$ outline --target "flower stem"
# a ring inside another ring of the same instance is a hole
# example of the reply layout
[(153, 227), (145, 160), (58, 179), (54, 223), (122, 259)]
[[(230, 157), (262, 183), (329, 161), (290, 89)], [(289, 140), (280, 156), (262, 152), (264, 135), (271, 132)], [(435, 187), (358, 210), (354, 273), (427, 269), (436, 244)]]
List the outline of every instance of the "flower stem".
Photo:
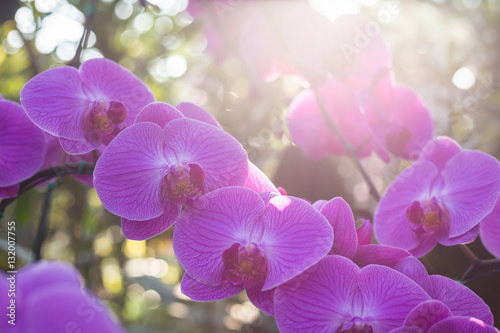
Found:
[(96, 12), (97, 12), (97, 0), (91, 0), (91, 2), (88, 6), (86, 10), (87, 14), (84, 26), (84, 30), (79, 43), (74, 57), (68, 64), (68, 66), (78, 67), (80, 63), (80, 58), (82, 51), (86, 48), (90, 34), (93, 24)]
[(358, 150), (354, 148), (350, 142), (349, 143), (340, 130), (337, 126), (328, 112), (319, 95), (316, 88), (312, 88), (315, 95), (316, 100), (318, 104), (325, 121), (330, 130), (338, 137), (343, 144), (346, 151), (351, 157), (353, 159), (365, 182), (369, 188), (370, 194), (378, 203), (381, 197), (373, 182), (361, 163), (358, 154)]
[(0, 216), (2, 216), (6, 208), (20, 196), (32, 188), (39, 184), (49, 180), (55, 178), (70, 174), (77, 174), (88, 175), (92, 174), (95, 166), (93, 164), (82, 161), (81, 163), (64, 164), (47, 168), (36, 173), (36, 174), (20, 183), (20, 188), (17, 196), (12, 198), (5, 199), (0, 202)]
[(40, 220), (36, 236), (34, 245), (33, 250), (35, 257), (35, 261), (39, 261), (41, 258), (41, 251), (42, 245), (47, 235), (48, 229), (48, 219), (51, 203), (52, 195), (56, 185), (55, 181), (48, 184), (48, 187), (45, 193), (44, 198)]

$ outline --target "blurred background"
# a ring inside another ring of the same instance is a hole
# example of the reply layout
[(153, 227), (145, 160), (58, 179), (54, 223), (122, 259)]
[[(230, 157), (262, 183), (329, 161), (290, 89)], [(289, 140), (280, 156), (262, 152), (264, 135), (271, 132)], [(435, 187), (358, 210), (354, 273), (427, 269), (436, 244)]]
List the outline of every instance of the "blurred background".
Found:
[[(2, 0), (0, 7), (0, 92), (6, 99), (19, 101), (19, 93), (24, 84), (38, 72), (73, 61), (88, 18), (93, 17), (92, 29), (79, 61), (100, 57), (112, 59), (127, 68), (149, 85), (158, 100), (173, 104), (188, 101), (198, 104), (214, 115), (224, 128), (242, 143), (252, 161), (289, 194), (312, 201), (343, 196), (353, 209), (357, 218), (371, 218), (376, 205), (351, 160), (345, 157), (328, 157), (318, 161), (310, 161), (292, 144), (285, 120), (287, 106), (296, 95), (308, 85), (306, 81), (291, 74), (266, 76), (248, 58), (233, 38), (261, 38), (260, 24), (245, 26), (245, 0), (223, 0), (188, 2), (188, 0)], [(460, 0), (406, 1), (364, 0), (310, 0), (309, 4), (316, 14), (333, 21), (342, 14), (360, 13), (381, 23), (381, 34), (392, 54), (394, 72), (397, 82), (408, 86), (418, 93), (435, 120), (437, 135), (451, 136), (466, 148), (479, 149), (500, 158), (500, 0)], [(119, 218), (105, 211), (93, 189), (69, 177), (58, 180), (51, 207), (49, 233), (42, 249), (42, 258), (68, 261), (77, 267), (86, 280), (86, 285), (108, 304), (130, 332), (277, 332), (273, 318), (260, 312), (242, 295), (223, 301), (207, 303), (192, 302), (180, 293), (179, 283), (183, 272), (175, 258), (172, 247), (172, 230), (143, 242), (125, 240), (121, 232)], [(8, 208), (5, 216), (17, 222), (18, 264), (29, 262), (45, 187), (29, 191)], [(470, 263), (458, 248), (439, 246), (423, 260), (429, 272), (459, 279)], [(387, 165), (374, 156), (362, 161), (381, 193), (408, 163), (394, 160)], [(473, 282), (469, 286), (489, 304), (498, 322), (500, 318), (500, 277), (498, 273)], [(260, 5), (279, 14), (294, 1), (260, 1)], [(491, 258), (477, 239), (470, 247), (482, 259)], [(4, 243), (0, 243), (0, 269), (7, 263)], [(0, 239), (5, 240), (5, 231), (0, 229)], [(316, 38), (299, 34), (296, 38)]]

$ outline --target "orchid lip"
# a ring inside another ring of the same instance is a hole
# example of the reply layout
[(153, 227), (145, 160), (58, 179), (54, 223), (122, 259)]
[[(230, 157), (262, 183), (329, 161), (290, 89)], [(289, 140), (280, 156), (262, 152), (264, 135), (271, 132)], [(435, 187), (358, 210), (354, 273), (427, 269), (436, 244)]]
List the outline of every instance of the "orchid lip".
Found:
[(167, 174), (164, 178), (164, 181), (167, 192), (167, 197), (171, 200), (179, 204), (184, 205), (194, 202), (197, 198), (203, 194), (203, 186), (205, 178), (205, 171), (198, 163), (180, 164), (181, 163), (170, 166)]
[(92, 143), (95, 144), (109, 143), (118, 133), (126, 127), (126, 120), (128, 113), (127, 107), (119, 101), (110, 101), (100, 100), (92, 104), (89, 111), (84, 115), (83, 122), (84, 133), (87, 140)]
[(405, 214), (412, 229), (416, 231), (431, 232), (435, 232), (441, 228), (446, 217), (447, 208), (443, 203), (439, 203), (435, 197), (433, 197), (429, 200), (413, 201), (411, 205), (407, 207)]
[(255, 243), (249, 243), (245, 245), (238, 243), (234, 243), (231, 247), (225, 250), (222, 255), (222, 259), (225, 267), (225, 278), (234, 285), (240, 285), (246, 289), (256, 286), (264, 282), (267, 271), (267, 262), (265, 257), (264, 257)]

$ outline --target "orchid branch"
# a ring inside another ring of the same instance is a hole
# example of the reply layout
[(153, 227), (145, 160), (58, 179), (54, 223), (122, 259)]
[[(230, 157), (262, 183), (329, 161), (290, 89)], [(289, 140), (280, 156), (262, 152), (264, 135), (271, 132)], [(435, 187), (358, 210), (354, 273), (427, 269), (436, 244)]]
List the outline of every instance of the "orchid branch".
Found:
[(92, 0), (87, 10), (86, 20), (84, 26), (84, 30), (74, 57), (68, 64), (68, 66), (78, 67), (80, 63), (80, 58), (82, 51), (86, 48), (90, 34), (93, 24), (96, 12), (97, 12), (97, 0)]
[(368, 174), (362, 165), (358, 155), (358, 150), (353, 147), (351, 143), (349, 143), (335, 123), (330, 115), (327, 111), (325, 106), (322, 101), (318, 93), (316, 88), (313, 87), (312, 89), (315, 95), (316, 100), (318, 104), (325, 121), (330, 130), (339, 138), (348, 154), (351, 156), (355, 163), (369, 189), (371, 196), (378, 202), (381, 197), (373, 182)]
[(53, 182), (48, 184), (48, 187), (45, 193), (44, 198), (40, 220), (37, 232), (34, 245), (33, 250), (35, 257), (35, 261), (41, 260), (41, 251), (42, 245), (47, 235), (48, 229), (48, 219), (51, 203), (53, 192), (55, 188), (55, 182)]
[(23, 194), (29, 190), (37, 185), (47, 181), (51, 179), (60, 177), (66, 175), (70, 174), (91, 175), (94, 170), (95, 165), (84, 161), (78, 163), (64, 164), (47, 168), (40, 171), (35, 174), (31, 177), (27, 179), (20, 183), (20, 188), (17, 196), (12, 198), (5, 199), (0, 202), (0, 217), (2, 217), (5, 210), (8, 206)]

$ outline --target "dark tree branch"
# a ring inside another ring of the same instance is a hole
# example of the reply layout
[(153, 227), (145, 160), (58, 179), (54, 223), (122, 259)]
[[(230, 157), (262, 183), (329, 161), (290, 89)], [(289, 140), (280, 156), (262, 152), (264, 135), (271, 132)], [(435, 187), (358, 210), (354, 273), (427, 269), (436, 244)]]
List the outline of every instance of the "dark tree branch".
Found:
[(74, 57), (68, 64), (68, 66), (78, 67), (80, 63), (80, 58), (82, 51), (86, 48), (93, 24), (96, 12), (97, 12), (97, 0), (92, 0), (88, 7), (85, 24), (84, 25), (84, 30), (78, 46)]
[(44, 196), (44, 198), (40, 220), (37, 231), (34, 245), (33, 250), (35, 257), (35, 261), (39, 261), (41, 258), (41, 251), (42, 245), (47, 235), (48, 231), (48, 221), (51, 204), (51, 200), (56, 183), (53, 182), (49, 184)]
[(74, 174), (89, 175), (93, 173), (95, 165), (84, 161), (83, 161), (79, 163), (65, 164), (56, 166), (45, 169), (38, 172), (36, 174), (20, 183), (20, 188), (17, 196), (12, 198), (5, 199), (0, 202), (0, 217), (3, 217), (3, 214), (7, 206), (13, 202), (19, 197), (30, 189), (34, 187), (39, 184), (49, 180), (55, 178), (70, 174)]

